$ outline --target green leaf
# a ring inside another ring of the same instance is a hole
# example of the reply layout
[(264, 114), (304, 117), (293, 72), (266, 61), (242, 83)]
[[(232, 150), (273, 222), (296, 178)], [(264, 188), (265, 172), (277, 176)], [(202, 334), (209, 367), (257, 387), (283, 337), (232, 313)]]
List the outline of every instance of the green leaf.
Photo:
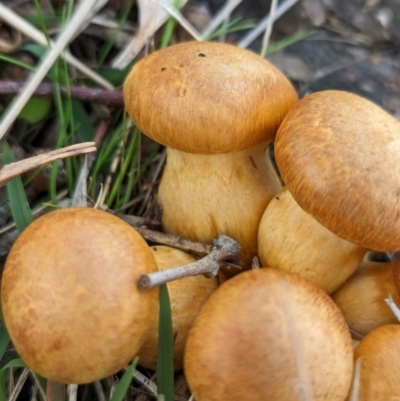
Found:
[[(175, 19), (172, 17), (170, 17), (165, 25), (164, 30), (161, 41), (160, 48), (164, 48), (168, 46), (170, 43), (171, 39), (176, 23)], [(179, 11), (180, 7), (181, 9), (182, 0), (175, 0), (173, 5), (175, 9)]]
[[(11, 210), (15, 223), (19, 232), (22, 232), (33, 220), (33, 216), (29, 207), (28, 203), (22, 182), (21, 177), (16, 177), (9, 181), (6, 185), (7, 192)], [(0, 144), (3, 155), (3, 159), (5, 164), (11, 163), (15, 161), (13, 153), (7, 142), (4, 139)]]
[(123, 401), (127, 391), (129, 387), (133, 376), (135, 372), (138, 361), (138, 357), (136, 357), (129, 366), (123, 375), (115, 391), (112, 396), (110, 401)]
[(174, 401), (174, 359), (173, 350), (174, 342), (173, 337), (172, 320), (169, 295), (167, 285), (160, 285), (159, 298), (159, 341), (158, 348), (157, 371), (157, 380), (158, 394), (163, 395), (166, 401)]
[(26, 42), (21, 46), (21, 50), (23, 50), (30, 53), (40, 59), (45, 55), (48, 50), (47, 48), (43, 46), (33, 42)]
[(19, 118), (23, 119), (32, 124), (38, 123), (45, 118), (48, 114), (51, 108), (52, 100), (48, 98), (44, 98), (32, 97), (28, 101), (19, 114)]
[(18, 358), (17, 358), (10, 361), (5, 365), (2, 367), (0, 371), (4, 371), (9, 368), (25, 368), (26, 366), (22, 359)]
[(74, 123), (76, 126), (76, 130), (81, 137), (85, 141), (92, 141), (94, 137), (95, 133), (95, 128), (89, 117), (87, 112), (81, 102), (72, 101), (72, 110)]
[(10, 341), (10, 337), (4, 323), (1, 323), (0, 330), (0, 359), (2, 359), (3, 358), (8, 346)]

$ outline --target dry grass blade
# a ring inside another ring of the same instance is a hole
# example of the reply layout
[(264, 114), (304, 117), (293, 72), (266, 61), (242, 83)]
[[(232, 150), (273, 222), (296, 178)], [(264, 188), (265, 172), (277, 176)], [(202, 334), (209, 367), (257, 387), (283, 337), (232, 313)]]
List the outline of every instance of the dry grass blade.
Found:
[(207, 38), (212, 32), (228, 18), (231, 13), (243, 0), (228, 0), (224, 5), (218, 12), (210, 22), (204, 30), (201, 35), (203, 39)]
[[(176, 0), (168, 0), (164, 1), (160, 0), (138, 0), (137, 5), (139, 9), (139, 29), (137, 33), (128, 44), (114, 59), (111, 64), (113, 68), (119, 69), (123, 69), (135, 58), (158, 29), (166, 22), (169, 17), (169, 15), (176, 11), (172, 6)], [(182, 0), (181, 7), (184, 6), (187, 0)]]
[[(0, 19), (4, 20), (6, 23), (26, 36), (41, 45), (47, 47), (48, 45), (45, 35), (31, 24), (22, 18), (12, 10), (5, 6), (4, 4), (0, 3)], [(114, 89), (113, 85), (106, 80), (104, 78), (88, 67), (74, 56), (66, 49), (61, 55), (70, 65), (74, 67), (84, 75), (91, 79), (103, 88), (111, 90)], [(49, 43), (54, 46), (53, 42)]]
[(22, 389), (22, 388), (26, 381), (30, 372), (28, 368), (24, 368), (17, 382), (11, 395), (10, 396), (9, 401), (16, 401)]
[(73, 40), (79, 32), (83, 29), (85, 24), (89, 21), (93, 13), (98, 9), (98, 5), (104, 3), (104, 0), (87, 0), (81, 2), (77, 7), (67, 26), (61, 33), (51, 49), (42, 60), (37, 69), (29, 78), (24, 89), (14, 100), (6, 111), (0, 126), (0, 139), (4, 136), (20, 113), (38, 86), (44, 78), (54, 63), (64, 50), (71, 40)]
[(77, 401), (78, 391), (78, 385), (76, 384), (71, 384), (67, 386), (68, 401)]
[[(241, 40), (237, 42), (237, 46), (240, 47), (246, 48), (259, 36), (264, 32), (269, 23), (270, 15), (268, 15), (262, 19), (257, 25), (257, 26), (244, 36)], [(272, 17), (273, 23), (300, 0), (286, 0), (280, 4), (277, 8), (275, 13)]]
[(96, 148), (93, 141), (79, 144), (73, 145), (28, 158), (17, 162), (6, 165), (0, 170), (0, 187), (4, 185), (13, 178), (33, 169), (37, 168), (56, 160), (96, 151)]
[(277, 0), (272, 0), (270, 10), (270, 14), (269, 12), (270, 17), (268, 20), (268, 22), (265, 33), (263, 37), (262, 43), (261, 56), (265, 58), (267, 51), (269, 43), (273, 28), (273, 26), (275, 19), (276, 8), (277, 4)]

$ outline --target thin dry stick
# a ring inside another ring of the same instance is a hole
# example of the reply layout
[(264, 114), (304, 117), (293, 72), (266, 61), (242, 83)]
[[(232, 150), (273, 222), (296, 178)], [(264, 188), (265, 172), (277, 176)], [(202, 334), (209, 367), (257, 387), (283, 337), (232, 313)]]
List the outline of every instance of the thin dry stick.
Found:
[[(84, 102), (88, 102), (102, 104), (108, 106), (122, 107), (124, 104), (123, 95), (121, 90), (111, 90), (94, 88), (83, 86), (72, 86), (67, 89), (66, 87), (60, 86), (60, 92), (62, 97), (70, 97), (74, 100), (78, 100)], [(4, 80), (0, 80), (0, 95), (18, 94), (26, 83), (23, 82)], [(49, 98), (54, 96), (54, 85), (47, 82), (42, 82), (33, 93), (33, 96)]]
[(78, 385), (76, 384), (71, 384), (67, 386), (68, 401), (77, 401), (78, 387)]
[(59, 383), (52, 380), (47, 380), (46, 387), (46, 393), (47, 401), (61, 401), (65, 399), (66, 389), (66, 388), (65, 384)]
[(69, 43), (82, 28), (83, 24), (87, 21), (88, 17), (92, 14), (93, 9), (97, 9), (96, 4), (101, 0), (82, 0), (78, 5), (73, 15), (66, 28), (61, 33), (55, 42), (54, 45), (42, 60), (37, 69), (28, 79), (23, 91), (15, 98), (5, 112), (4, 117), (0, 125), (0, 139), (5, 135), (17, 117), (36, 89), (48, 72), (54, 63), (64, 50)]
[(86, 143), (77, 144), (55, 150), (6, 165), (0, 170), (0, 187), (4, 185), (13, 178), (33, 169), (37, 168), (56, 160), (96, 151), (96, 147), (94, 146), (94, 142), (84, 142)]
[(387, 304), (395, 316), (398, 321), (400, 322), (400, 310), (399, 308), (394, 301), (392, 295), (390, 294), (389, 293), (388, 298), (385, 299), (386, 304)]
[[(188, 20), (177, 10), (173, 7), (168, 4), (164, 1), (161, 0), (160, 3), (161, 7), (165, 9), (186, 31), (195, 39), (198, 41), (202, 41), (202, 36)], [(150, 0), (153, 1), (157, 1), (155, 0)]]
[[(254, 28), (239, 41), (237, 43), (238, 47), (246, 48), (258, 37), (264, 32), (269, 22), (270, 15), (268, 15), (262, 19), (255, 28)], [(284, 14), (288, 10), (295, 4), (300, 0), (286, 0), (277, 7), (275, 15), (273, 17), (274, 22)]]
[(117, 215), (131, 225), (141, 234), (143, 238), (152, 243), (170, 246), (199, 256), (204, 256), (209, 254), (212, 250), (212, 246), (198, 242), (193, 241), (185, 239), (175, 235), (153, 230), (141, 225), (138, 225), (130, 220), (131, 216), (123, 215)]
[[(26, 36), (45, 47), (48, 47), (48, 43), (45, 35), (36, 28), (13, 11), (0, 2), (0, 19), (4, 20), (8, 25), (21, 32)], [(61, 55), (67, 62), (83, 74), (104, 88), (111, 90), (114, 88), (113, 85), (72, 55), (67, 49)], [(54, 42), (50, 41), (50, 45), (54, 46)]]
[(219, 270), (220, 266), (223, 262), (235, 260), (240, 250), (240, 244), (236, 241), (229, 237), (221, 234), (215, 241), (210, 253), (202, 259), (192, 263), (180, 266), (162, 270), (144, 275), (141, 276), (138, 283), (139, 287), (143, 290), (149, 289), (162, 284), (183, 278), (202, 274), (209, 278), (216, 276)]
[(269, 43), (273, 28), (274, 21), (275, 21), (274, 17), (276, 13), (277, 0), (272, 0), (270, 8), (269, 16), (270, 16), (262, 42), (261, 55), (263, 57), (267, 56), (266, 55)]
[[(151, 178), (150, 184), (152, 184), (156, 182), (160, 174), (163, 167), (164, 167), (166, 156), (166, 149), (163, 149), (163, 150), (160, 157), (158, 161), (154, 172)], [(146, 208), (152, 192), (154, 190), (154, 186), (150, 185), (145, 194), (144, 199), (142, 203), (142, 205), (138, 213), (140, 215), (143, 213)], [(140, 169), (137, 170), (140, 171)]]
[(22, 389), (22, 388), (26, 381), (30, 372), (28, 368), (24, 368), (15, 386), (11, 395), (10, 396), (9, 401), (16, 401)]

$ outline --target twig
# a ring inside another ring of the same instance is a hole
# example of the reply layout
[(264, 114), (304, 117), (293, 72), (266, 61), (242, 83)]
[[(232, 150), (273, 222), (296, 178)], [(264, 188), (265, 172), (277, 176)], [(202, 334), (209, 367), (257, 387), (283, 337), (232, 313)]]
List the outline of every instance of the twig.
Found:
[[(180, 249), (187, 252), (200, 256), (204, 256), (209, 254), (212, 250), (212, 246), (198, 242), (187, 240), (175, 235), (153, 230), (143, 226), (138, 226), (133, 224), (134, 228), (141, 234), (143, 238), (152, 243), (165, 245)], [(130, 223), (125, 217), (121, 217), (126, 221)]]
[(29, 370), (28, 368), (24, 368), (17, 382), (11, 395), (10, 396), (9, 401), (16, 401), (21, 391), (23, 386), (25, 383), (27, 379), (29, 374)]
[(96, 3), (100, 0), (82, 0), (78, 5), (71, 19), (65, 29), (61, 33), (55, 42), (54, 45), (44, 57), (36, 70), (28, 79), (23, 91), (16, 97), (14, 99), (6, 110), (2, 121), (0, 125), (0, 139), (5, 135), (27, 102), (31, 97), (33, 93), (46, 75), (54, 63), (64, 50), (69, 43), (83, 27), (83, 25), (96, 7)]
[(11, 179), (33, 169), (44, 165), (56, 160), (96, 151), (96, 147), (94, 146), (94, 142), (84, 142), (86, 143), (77, 144), (62, 148), (32, 157), (6, 165), (0, 170), (0, 187), (7, 183)]
[[(142, 217), (117, 213), (114, 214), (132, 226), (136, 228), (141, 228), (145, 229), (149, 227), (156, 230), (161, 228), (161, 222), (156, 220), (152, 220), (152, 219), (146, 217)], [(145, 226), (147, 227), (142, 227)]]
[[(111, 106), (120, 107), (124, 106), (123, 95), (121, 90), (110, 90), (86, 87), (84, 86), (72, 86), (68, 88), (61, 86), (60, 89), (61, 95), (65, 97), (69, 95), (72, 99), (84, 102), (89, 102)], [(7, 80), (0, 80), (0, 95), (18, 94), (26, 83), (23, 82), (11, 81)], [(54, 93), (54, 85), (43, 81), (34, 91), (32, 95), (39, 97), (52, 97)]]
[(265, 33), (263, 37), (262, 44), (261, 52), (260, 53), (262, 57), (265, 57), (267, 52), (268, 47), (273, 28), (274, 21), (275, 21), (274, 17), (276, 12), (277, 0), (272, 0), (269, 14), (270, 18), (269, 18)]
[(195, 262), (185, 265), (162, 270), (144, 275), (141, 276), (138, 283), (139, 287), (144, 290), (152, 288), (168, 282), (191, 276), (202, 274), (209, 278), (216, 276), (220, 268), (220, 264), (226, 261), (230, 261), (235, 260), (240, 249), (240, 244), (236, 241), (229, 237), (221, 234), (214, 242), (211, 252), (203, 258)]

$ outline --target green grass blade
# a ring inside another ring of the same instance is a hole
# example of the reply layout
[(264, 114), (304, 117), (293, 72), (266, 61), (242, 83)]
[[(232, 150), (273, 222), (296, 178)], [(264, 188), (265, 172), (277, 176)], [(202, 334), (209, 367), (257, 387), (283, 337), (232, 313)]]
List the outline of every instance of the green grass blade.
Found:
[[(22, 232), (33, 220), (33, 216), (29, 207), (28, 203), (22, 182), (21, 177), (16, 177), (9, 181), (6, 185), (7, 192), (11, 210), (15, 223), (19, 232)], [(11, 163), (15, 161), (13, 153), (6, 141), (2, 141), (1, 145), (2, 149), (4, 163), (7, 164)]]
[(10, 361), (5, 365), (1, 368), (0, 372), (2, 372), (9, 368), (25, 368), (26, 366), (22, 359), (18, 358), (16, 358)]
[(99, 56), (97, 64), (99, 68), (103, 65), (112, 48), (115, 44), (116, 37), (120, 32), (129, 15), (134, 4), (134, 0), (127, 0), (123, 3), (122, 14), (118, 22), (118, 26), (109, 40), (105, 44), (101, 50)]
[(266, 53), (267, 56), (277, 52), (291, 45), (312, 35), (316, 32), (314, 28), (306, 28), (308, 29), (301, 30), (272, 44), (268, 47), (267, 54)]
[(1, 323), (0, 330), (0, 359), (2, 359), (3, 358), (6, 351), (9, 343), (10, 341), (10, 337), (4, 323)]
[(159, 342), (158, 349), (157, 372), (157, 380), (158, 394), (164, 396), (165, 401), (174, 401), (174, 382), (173, 339), (172, 319), (171, 312), (169, 295), (167, 286), (165, 284), (160, 286), (159, 299)]
[[(171, 39), (176, 23), (175, 19), (171, 17), (170, 17), (165, 25), (164, 31), (162, 37), (160, 47), (163, 48), (167, 47), (170, 43)], [(182, 0), (175, 0), (174, 3), (174, 8), (178, 10), (179, 10), (181, 6)]]
[(110, 401), (123, 401), (127, 391), (129, 387), (138, 362), (138, 357), (136, 357), (129, 366), (123, 375), (115, 391), (112, 396)]

